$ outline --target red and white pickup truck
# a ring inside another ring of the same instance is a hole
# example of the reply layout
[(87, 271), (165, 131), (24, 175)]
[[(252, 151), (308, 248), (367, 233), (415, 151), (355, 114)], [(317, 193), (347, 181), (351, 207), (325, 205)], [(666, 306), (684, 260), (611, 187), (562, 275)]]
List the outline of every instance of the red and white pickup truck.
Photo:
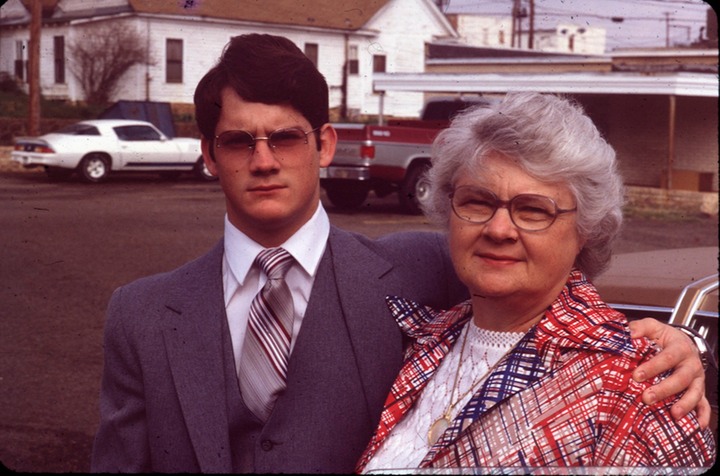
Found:
[(430, 168), (431, 144), (438, 132), (448, 126), (453, 115), (465, 108), (474, 105), (488, 104), (491, 100), (483, 97), (463, 97), (459, 98), (439, 98), (430, 100), (425, 106), (420, 119), (388, 121), (387, 125), (340, 123), (333, 124), (338, 133), (337, 149), (332, 164), (321, 174), (321, 183), (331, 203), (338, 208), (356, 208), (363, 204), (371, 190), (381, 197), (397, 191), (401, 208), (408, 213), (420, 213), (419, 203), (423, 200), (426, 189), (423, 180), (424, 173)]

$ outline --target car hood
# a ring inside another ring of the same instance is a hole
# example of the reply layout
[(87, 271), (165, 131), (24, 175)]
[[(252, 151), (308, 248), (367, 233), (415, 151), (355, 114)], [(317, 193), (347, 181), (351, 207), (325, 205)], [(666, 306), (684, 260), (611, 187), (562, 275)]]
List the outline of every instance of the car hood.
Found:
[[(613, 256), (609, 270), (593, 280), (604, 301), (610, 303), (633, 304), (652, 306), (673, 307), (683, 289), (687, 284), (718, 272), (718, 247), (696, 247), (688, 248), (650, 251), (620, 254)], [(717, 307), (717, 290), (714, 297), (712, 306)]]

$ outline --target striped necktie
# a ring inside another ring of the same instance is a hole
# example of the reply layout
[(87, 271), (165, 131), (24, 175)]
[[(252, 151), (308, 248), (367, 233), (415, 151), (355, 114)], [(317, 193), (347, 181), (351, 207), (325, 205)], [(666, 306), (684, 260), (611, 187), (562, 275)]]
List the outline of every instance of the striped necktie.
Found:
[(243, 399), (247, 407), (263, 422), (267, 420), (277, 397), (286, 388), (286, 377), (292, 330), (293, 314), (293, 301), (284, 276), (293, 262), (292, 256), (282, 248), (270, 248), (259, 253), (254, 263), (264, 271), (268, 278), (264, 286), (252, 301), (238, 375)]

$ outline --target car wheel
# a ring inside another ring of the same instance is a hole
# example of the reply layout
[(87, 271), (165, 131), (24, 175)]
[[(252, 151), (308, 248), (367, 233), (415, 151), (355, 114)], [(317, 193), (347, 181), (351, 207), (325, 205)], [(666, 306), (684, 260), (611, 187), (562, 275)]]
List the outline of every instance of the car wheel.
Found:
[(422, 211), (420, 206), (422, 202), (428, 199), (429, 187), (425, 176), (431, 165), (426, 163), (413, 164), (407, 172), (404, 180), (400, 187), (399, 196), (399, 202), (404, 211), (411, 214), (420, 214)]
[(101, 154), (90, 154), (81, 160), (78, 171), (83, 181), (91, 183), (98, 183), (107, 179), (110, 169), (109, 159), (105, 156)]
[(74, 170), (58, 167), (45, 166), (45, 170), (46, 174), (51, 181), (55, 181), (64, 180), (68, 179), (72, 174)]
[(194, 168), (194, 172), (196, 176), (199, 180), (210, 181), (217, 180), (217, 177), (210, 172), (205, 163), (205, 162), (201, 156), (196, 163)]

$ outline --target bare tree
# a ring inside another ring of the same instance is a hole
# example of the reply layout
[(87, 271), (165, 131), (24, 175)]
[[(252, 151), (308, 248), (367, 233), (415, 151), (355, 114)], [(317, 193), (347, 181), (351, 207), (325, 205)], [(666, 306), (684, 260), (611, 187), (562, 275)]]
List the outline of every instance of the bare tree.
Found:
[(99, 105), (106, 105), (116, 90), (123, 75), (133, 66), (137, 64), (150, 64), (151, 60), (146, 45), (146, 40), (133, 29), (118, 23), (105, 23), (105, 24), (93, 26), (84, 31), (81, 38), (77, 38), (69, 45), (70, 61), (70, 70), (80, 83), (85, 95), (85, 99), (88, 104)]

